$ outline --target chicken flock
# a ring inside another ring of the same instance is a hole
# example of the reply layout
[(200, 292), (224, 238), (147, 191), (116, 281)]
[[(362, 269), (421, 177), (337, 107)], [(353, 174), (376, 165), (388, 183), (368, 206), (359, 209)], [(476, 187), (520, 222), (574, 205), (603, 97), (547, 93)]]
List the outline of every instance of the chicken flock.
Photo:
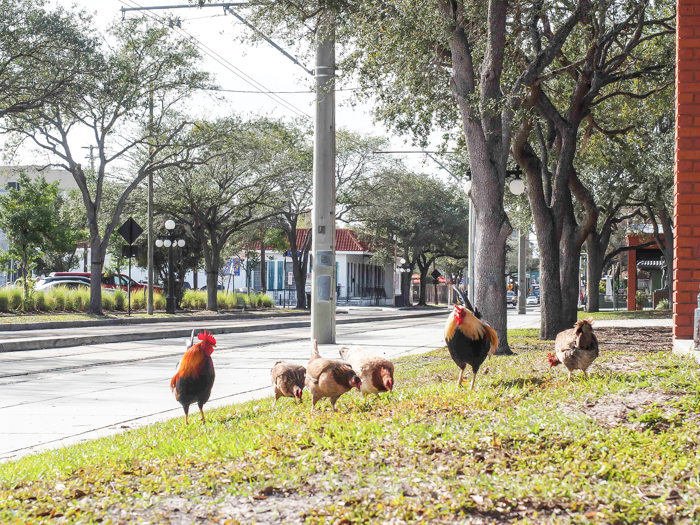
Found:
[[(301, 404), (304, 387), (308, 390), (312, 398), (311, 411), (315, 411), (318, 400), (329, 398), (332, 410), (336, 411), (336, 403), (339, 397), (355, 388), (365, 396), (392, 391), (394, 386), (394, 365), (390, 360), (374, 354), (360, 347), (353, 346), (340, 348), (340, 360), (321, 357), (315, 339), (312, 343), (311, 355), (307, 367), (281, 360), (274, 363), (271, 374), (276, 406), (280, 397), (294, 398)], [(484, 362), (490, 355), (494, 355), (498, 347), (498, 337), (494, 329), (484, 320), (478, 309), (473, 307), (467, 298), (457, 290), (461, 304), (455, 305), (446, 322), (444, 338), (451, 357), (460, 370), (457, 386), (458, 391), (464, 381), (464, 371), (469, 364), (472, 374), (470, 388), (474, 390), (477, 373)], [(215, 378), (214, 364), (211, 357), (216, 345), (215, 337), (206, 331), (198, 334), (199, 342), (195, 344), (193, 331), (186, 351), (177, 367), (177, 371), (170, 384), (176, 399), (183, 407), (187, 425), (190, 404), (198, 403), (202, 421), (206, 423), (203, 406), (209, 399)], [(587, 379), (587, 370), (599, 354), (597, 338), (593, 331), (591, 320), (579, 320), (573, 328), (559, 333), (555, 342), (555, 353), (546, 355), (551, 368), (562, 363), (569, 371), (569, 381), (573, 371), (580, 368)]]

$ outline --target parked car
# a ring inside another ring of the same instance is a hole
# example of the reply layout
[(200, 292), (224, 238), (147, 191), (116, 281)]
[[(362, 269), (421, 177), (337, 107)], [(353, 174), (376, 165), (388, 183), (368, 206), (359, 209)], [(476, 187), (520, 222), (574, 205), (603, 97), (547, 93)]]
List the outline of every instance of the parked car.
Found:
[[(121, 289), (126, 291), (128, 289), (129, 277), (124, 274), (106, 275), (102, 273), (102, 286), (106, 289)], [(54, 272), (49, 275), (52, 277), (68, 276), (79, 277), (86, 277), (89, 279), (91, 274), (87, 272)], [(148, 286), (131, 279), (131, 291), (143, 291)], [(163, 293), (163, 289), (161, 287), (154, 285), (154, 292), (159, 293)]]
[(65, 276), (60, 275), (56, 276), (42, 277), (35, 281), (35, 288), (45, 285), (52, 282), (69, 281), (79, 281), (84, 282), (89, 285), (91, 281), (89, 277), (77, 276)]
[(538, 305), (539, 303), (539, 299), (537, 296), (533, 295), (529, 295), (526, 299), (526, 305), (530, 306), (531, 305)]
[(55, 280), (52, 281), (36, 285), (35, 290), (38, 291), (49, 291), (57, 288), (58, 287), (65, 287), (71, 289), (81, 289), (90, 290), (90, 284), (85, 282), (81, 280)]
[[(219, 284), (217, 284), (217, 290), (221, 291), (225, 290), (224, 289), (223, 285)], [(200, 290), (205, 291), (207, 290), (207, 285), (204, 285), (204, 286), (200, 288)]]
[(507, 291), (507, 296), (506, 301), (507, 305), (517, 306), (517, 298), (516, 294), (512, 291)]

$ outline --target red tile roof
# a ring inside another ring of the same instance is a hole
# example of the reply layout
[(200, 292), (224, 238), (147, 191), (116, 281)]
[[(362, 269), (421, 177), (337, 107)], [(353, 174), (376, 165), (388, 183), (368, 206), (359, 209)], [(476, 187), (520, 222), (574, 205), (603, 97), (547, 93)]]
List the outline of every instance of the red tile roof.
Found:
[[(370, 246), (365, 242), (361, 241), (353, 230), (347, 229), (336, 229), (335, 231), (336, 251), (361, 252), (370, 252)], [(309, 229), (297, 229), (297, 246), (304, 246)]]

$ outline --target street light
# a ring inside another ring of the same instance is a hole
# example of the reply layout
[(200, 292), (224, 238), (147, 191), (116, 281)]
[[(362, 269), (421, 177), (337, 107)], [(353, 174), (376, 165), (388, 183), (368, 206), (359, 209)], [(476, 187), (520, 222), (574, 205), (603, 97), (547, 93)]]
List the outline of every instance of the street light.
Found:
[(166, 299), (166, 313), (171, 314), (175, 314), (176, 306), (176, 300), (174, 290), (173, 255), (173, 248), (177, 246), (181, 248), (185, 246), (185, 239), (176, 240), (174, 230), (177, 224), (172, 220), (165, 221), (165, 227), (167, 231), (165, 235), (160, 235), (160, 238), (154, 243), (158, 248), (163, 247), (168, 248), (168, 295)]

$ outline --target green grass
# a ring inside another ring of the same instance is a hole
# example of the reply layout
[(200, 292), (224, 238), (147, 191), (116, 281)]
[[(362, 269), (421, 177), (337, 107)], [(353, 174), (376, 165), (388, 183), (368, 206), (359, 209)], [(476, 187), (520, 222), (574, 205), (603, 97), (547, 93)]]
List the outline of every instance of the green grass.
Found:
[[(168, 499), (176, 496), (207, 506), (196, 514), (212, 522), (225, 522), (225, 501), (245, 496), (244, 505), (261, 504), (267, 499), (311, 501), (304, 515), (306, 524), (390, 522), (462, 523), (478, 515), (492, 522), (543, 523), (687, 523), (700, 521), (700, 429), (700, 387), (697, 362), (665, 352), (636, 352), (630, 344), (606, 348), (604, 329), (600, 330), (602, 352), (586, 382), (578, 374), (570, 384), (563, 369), (548, 369), (545, 357), (552, 344), (536, 340), (537, 330), (511, 330), (510, 343), (517, 356), (492, 358), (481, 368), (475, 392), (455, 391), (457, 370), (443, 349), (397, 360), (395, 393), (365, 402), (357, 393), (340, 397), (338, 414), (329, 413), (327, 400), (320, 405), (324, 411), (310, 417), (307, 392), (302, 406), (284, 398), (274, 410), (271, 398), (210, 410), (206, 427), (195, 416), (186, 428), (182, 417), (144, 428), (0, 465), (0, 523), (53, 523), (49, 516), (63, 516), (61, 523), (103, 523), (168, 522)], [(608, 428), (583, 414), (589, 407), (604, 407), (612, 398), (648, 391), (671, 398), (667, 403), (635, 408), (616, 427)], [(179, 514), (181, 522), (195, 523), (195, 515)]]
[(629, 319), (672, 319), (672, 310), (641, 310), (639, 311), (604, 311), (592, 313), (588, 313), (584, 311), (578, 311), (578, 319), (585, 319), (590, 318), (604, 320)]

